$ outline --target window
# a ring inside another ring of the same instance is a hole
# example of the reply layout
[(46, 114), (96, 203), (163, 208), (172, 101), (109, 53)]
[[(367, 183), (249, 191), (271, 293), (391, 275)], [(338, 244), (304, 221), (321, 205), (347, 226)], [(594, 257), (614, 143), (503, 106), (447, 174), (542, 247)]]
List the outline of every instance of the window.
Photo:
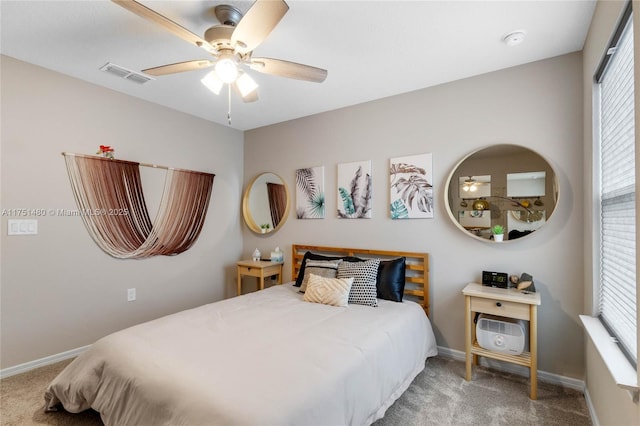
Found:
[(630, 1), (619, 27), (596, 75), (597, 91), (596, 121), (599, 127), (596, 137), (596, 150), (599, 160), (599, 219), (599, 270), (598, 303), (599, 316), (603, 323), (616, 338), (621, 349), (633, 364), (637, 365), (636, 238), (635, 223), (636, 214), (635, 201), (635, 145), (633, 27)]

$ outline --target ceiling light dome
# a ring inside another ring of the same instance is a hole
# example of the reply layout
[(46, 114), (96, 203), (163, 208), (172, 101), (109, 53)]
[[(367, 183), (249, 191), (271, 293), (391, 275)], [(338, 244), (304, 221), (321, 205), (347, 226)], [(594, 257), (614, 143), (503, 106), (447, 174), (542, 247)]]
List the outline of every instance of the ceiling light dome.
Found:
[(239, 73), (237, 64), (235, 58), (231, 55), (225, 55), (220, 58), (217, 62), (214, 68), (217, 75), (223, 82), (228, 84), (234, 82), (237, 78)]

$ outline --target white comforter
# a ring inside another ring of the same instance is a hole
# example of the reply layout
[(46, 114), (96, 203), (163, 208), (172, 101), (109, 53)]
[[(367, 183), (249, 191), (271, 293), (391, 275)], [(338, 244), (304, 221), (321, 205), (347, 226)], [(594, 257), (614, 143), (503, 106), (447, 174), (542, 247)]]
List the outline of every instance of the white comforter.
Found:
[(117, 332), (98, 341), (69, 365), (49, 386), (45, 395), (47, 409), (52, 410), (61, 402), (67, 411), (78, 412), (90, 407), (99, 412), (106, 425), (366, 425), (383, 416), (386, 409), (401, 395), (424, 366), (427, 357), (436, 355), (436, 344), (430, 323), (420, 305), (410, 302), (398, 303), (381, 300), (378, 308), (356, 305), (342, 308), (304, 302), (296, 287), (286, 284), (171, 315)]

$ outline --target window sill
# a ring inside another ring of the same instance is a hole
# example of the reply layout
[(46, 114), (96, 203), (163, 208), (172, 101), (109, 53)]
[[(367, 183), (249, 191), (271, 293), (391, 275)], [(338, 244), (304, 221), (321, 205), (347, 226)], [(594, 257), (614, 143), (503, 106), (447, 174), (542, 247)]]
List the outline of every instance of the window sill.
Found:
[(638, 379), (637, 372), (614, 342), (613, 339), (598, 318), (585, 315), (579, 315), (585, 329), (590, 338), (603, 360), (618, 387), (625, 389), (631, 392), (632, 399), (637, 402), (639, 394)]

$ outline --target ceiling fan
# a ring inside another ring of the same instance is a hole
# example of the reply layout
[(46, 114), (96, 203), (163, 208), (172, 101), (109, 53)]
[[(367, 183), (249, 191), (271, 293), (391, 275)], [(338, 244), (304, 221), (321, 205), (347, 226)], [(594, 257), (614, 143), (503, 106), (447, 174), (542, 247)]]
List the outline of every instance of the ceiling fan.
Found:
[(468, 178), (464, 180), (462, 187), (463, 191), (468, 192), (475, 192), (477, 191), (479, 186), (483, 185), (487, 182), (480, 181), (476, 179), (475, 179), (471, 176), (468, 177)]
[(253, 57), (253, 52), (267, 37), (288, 11), (289, 7), (284, 0), (256, 0), (244, 16), (240, 10), (235, 7), (223, 4), (215, 7), (214, 12), (220, 23), (206, 30), (202, 38), (164, 16), (134, 0), (111, 0), (120, 6), (162, 27), (186, 41), (204, 49), (212, 55), (214, 59), (199, 59), (160, 66), (142, 70), (146, 74), (160, 76), (212, 67), (215, 68), (200, 81), (217, 95), (225, 84), (227, 84), (246, 102), (253, 102), (257, 100), (257, 83), (243, 70), (243, 66), (262, 73), (312, 82), (323, 82), (327, 76), (327, 70), (311, 66), (278, 59)]

